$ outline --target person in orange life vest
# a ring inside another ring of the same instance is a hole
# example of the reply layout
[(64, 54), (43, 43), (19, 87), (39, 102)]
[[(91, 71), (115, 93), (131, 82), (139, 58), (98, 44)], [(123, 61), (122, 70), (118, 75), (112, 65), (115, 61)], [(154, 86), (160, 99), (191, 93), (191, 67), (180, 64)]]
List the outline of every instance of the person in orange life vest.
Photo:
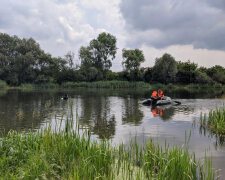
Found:
[(153, 91), (151, 97), (153, 99), (158, 99), (158, 95), (157, 91)]
[(160, 99), (163, 99), (164, 97), (163, 91), (162, 90), (158, 90), (158, 97), (160, 97)]

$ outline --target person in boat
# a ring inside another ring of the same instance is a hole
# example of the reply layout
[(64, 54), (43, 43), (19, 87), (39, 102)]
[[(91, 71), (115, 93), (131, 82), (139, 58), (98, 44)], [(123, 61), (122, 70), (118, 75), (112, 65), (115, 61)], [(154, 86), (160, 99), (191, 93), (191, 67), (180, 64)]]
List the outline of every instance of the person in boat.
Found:
[(161, 99), (158, 95), (158, 92), (157, 91), (153, 91), (151, 97), (152, 101), (152, 105), (156, 104), (157, 101)]
[(158, 92), (158, 96), (161, 100), (162, 99), (164, 98), (164, 94), (162, 90), (159, 89)]

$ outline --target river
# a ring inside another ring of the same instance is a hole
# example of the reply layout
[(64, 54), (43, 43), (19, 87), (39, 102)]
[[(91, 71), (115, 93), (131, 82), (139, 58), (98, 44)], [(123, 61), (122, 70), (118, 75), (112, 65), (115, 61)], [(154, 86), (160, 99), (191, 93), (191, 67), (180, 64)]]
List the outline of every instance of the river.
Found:
[[(172, 146), (175, 145), (183, 146), (190, 135), (188, 146), (191, 152), (194, 152), (198, 158), (204, 158), (205, 154), (213, 157), (213, 166), (221, 170), (220, 175), (225, 178), (225, 140), (221, 138), (216, 137), (205, 130), (200, 128), (199, 123), (199, 119), (201, 112), (206, 113), (214, 109), (224, 107), (225, 99), (224, 94), (220, 92), (214, 93), (205, 91), (201, 93), (195, 94), (187, 92), (168, 92), (168, 96), (182, 103), (178, 106), (166, 106), (152, 109), (151, 107), (142, 105), (141, 101), (149, 97), (151, 92), (148, 90), (120, 90), (104, 89), (100, 90), (96, 89), (86, 89), (80, 88), (69, 91), (63, 90), (50, 90), (22, 91), (18, 90), (0, 91), (0, 133), (7, 132), (11, 130), (25, 131), (40, 129), (50, 123), (54, 126), (58, 125), (72, 109), (75, 120), (79, 119), (79, 123), (82, 128), (91, 128), (93, 136), (99, 140), (105, 138), (109, 139), (114, 144), (118, 144), (122, 142), (125, 144), (129, 144), (131, 140), (136, 139), (140, 145), (150, 137), (162, 144), (166, 142)], [(64, 94), (68, 94), (70, 98), (66, 101), (61, 99)]]

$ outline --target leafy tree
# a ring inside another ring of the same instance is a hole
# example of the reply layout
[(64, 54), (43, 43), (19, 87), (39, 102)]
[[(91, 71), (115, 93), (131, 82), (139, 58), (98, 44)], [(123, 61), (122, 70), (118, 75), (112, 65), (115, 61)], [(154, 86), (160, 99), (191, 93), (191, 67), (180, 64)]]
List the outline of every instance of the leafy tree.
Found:
[(160, 83), (165, 83), (174, 82), (177, 71), (177, 64), (175, 60), (172, 56), (168, 54), (164, 54), (161, 58), (156, 58), (155, 64), (152, 70), (152, 75), (153, 81), (162, 82)]
[(74, 67), (74, 58), (75, 54), (71, 51), (69, 51), (65, 56), (65, 58), (68, 64), (71, 69)]
[(130, 50), (123, 49), (122, 51), (122, 55), (124, 60), (123, 60), (122, 64), (124, 67), (126, 72), (127, 71), (130, 75), (130, 79), (133, 80), (139, 80), (141, 75), (140, 71), (140, 67), (141, 63), (145, 61), (145, 59), (142, 51), (138, 49)]
[(145, 82), (151, 82), (152, 80), (152, 78), (153, 68), (147, 68), (144, 72), (143, 78)]
[(178, 71), (176, 75), (177, 82), (186, 84), (190, 83), (194, 83), (195, 81), (195, 73), (197, 69), (198, 65), (189, 61), (185, 62), (183, 62), (179, 61), (178, 63), (177, 61), (177, 67)]
[(117, 49), (116, 44), (116, 37), (108, 33), (102, 32), (104, 33), (99, 34), (97, 38), (98, 39), (92, 39), (88, 47), (81, 47), (79, 51), (79, 56), (81, 60), (81, 68), (85, 73), (88, 72), (89, 68), (91, 67), (95, 67), (98, 71), (99, 77), (102, 76), (106, 76), (107, 69), (108, 71), (112, 65), (112, 61), (115, 57)]
[(212, 84), (213, 82), (213, 81), (206, 73), (199, 70), (198, 69), (195, 73), (195, 82), (201, 84)]
[(221, 66), (217, 65), (215, 66), (214, 66), (208, 69), (207, 72), (208, 76), (212, 77), (213, 80), (219, 83), (225, 84), (225, 68)]

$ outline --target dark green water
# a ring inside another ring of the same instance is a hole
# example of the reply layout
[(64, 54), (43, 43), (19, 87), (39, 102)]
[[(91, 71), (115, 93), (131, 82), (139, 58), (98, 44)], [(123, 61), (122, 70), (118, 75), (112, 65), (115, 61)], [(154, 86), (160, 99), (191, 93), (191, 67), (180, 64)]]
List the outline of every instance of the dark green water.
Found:
[[(155, 141), (164, 144), (165, 140), (170, 144), (182, 146), (185, 142), (185, 131), (188, 135), (191, 130), (191, 136), (189, 144), (189, 149), (196, 153), (197, 157), (203, 158), (207, 150), (207, 155), (213, 155), (214, 168), (221, 168), (221, 176), (225, 176), (225, 144), (224, 139), (218, 138), (199, 128), (199, 119), (201, 112), (207, 113), (213, 109), (224, 107), (225, 100), (225, 96), (222, 91), (200, 91), (197, 93), (191, 93), (186, 91), (170, 92), (165, 92), (168, 96), (182, 102), (181, 106), (166, 106), (155, 109), (141, 104), (141, 101), (149, 97), (151, 92), (147, 90), (111, 90), (78, 89), (71, 91), (53, 91), (49, 90), (35, 91), (29, 91), (25, 92), (13, 90), (14, 91), (0, 91), (0, 133), (7, 132), (11, 130), (18, 130), (27, 131), (31, 129), (38, 129), (46, 126), (46, 123), (51, 123), (53, 127), (58, 125), (61, 121), (63, 115), (63, 120), (70, 111), (71, 107), (71, 103), (75, 121), (78, 114), (80, 124), (84, 128), (91, 128), (92, 133), (96, 139), (108, 138), (114, 144), (120, 143), (129, 144), (130, 140), (137, 139), (140, 144), (149, 137), (153, 137)], [(69, 101), (62, 100), (61, 98), (65, 93), (70, 95)]]

